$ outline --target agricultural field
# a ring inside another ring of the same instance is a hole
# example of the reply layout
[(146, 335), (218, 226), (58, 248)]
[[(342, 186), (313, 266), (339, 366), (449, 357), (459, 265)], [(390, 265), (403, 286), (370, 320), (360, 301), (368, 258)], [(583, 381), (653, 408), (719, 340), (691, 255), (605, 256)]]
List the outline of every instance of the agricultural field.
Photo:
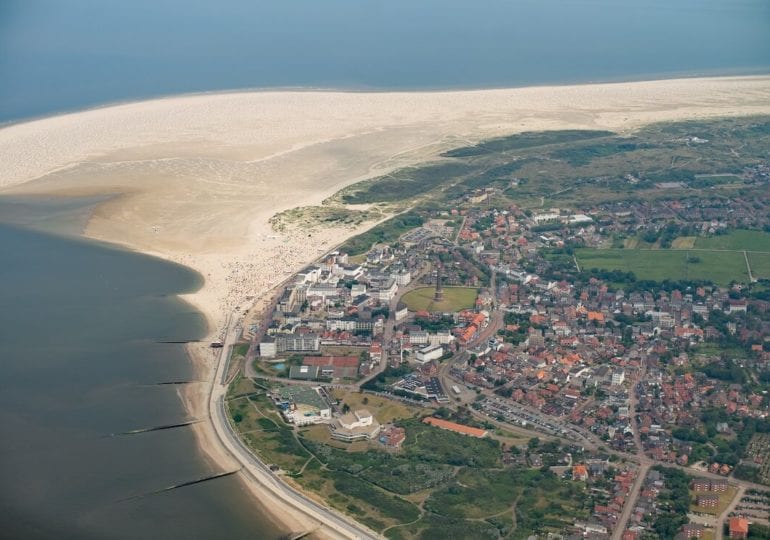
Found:
[(682, 236), (677, 238), (672, 241), (672, 249), (676, 249), (680, 250), (685, 249), (691, 249), (695, 247), (696, 242), (697, 238), (693, 236)]
[(593, 268), (633, 272), (638, 280), (708, 280), (721, 285), (728, 285), (732, 280), (748, 282), (748, 275), (743, 253), (737, 252), (688, 251), (682, 250), (605, 249), (577, 249), (576, 255), (582, 270)]
[(754, 279), (770, 279), (770, 233), (751, 230), (736, 230), (727, 234), (708, 237), (683, 236), (673, 239), (671, 249), (659, 249), (656, 244), (645, 242), (639, 237), (625, 238), (624, 249), (581, 249), (576, 251), (581, 268), (588, 269), (593, 268), (631, 272), (640, 280), (708, 280), (720, 285), (728, 285), (731, 281), (748, 282), (748, 274), (743, 250), (746, 250)]
[(762, 231), (750, 230), (735, 230), (726, 234), (696, 239), (695, 247), (699, 249), (731, 250), (742, 251), (744, 250), (770, 253), (770, 233)]
[(409, 292), (402, 297), (401, 301), (405, 303), (410, 311), (419, 311), (423, 310), (431, 312), (456, 312), (465, 309), (472, 308), (475, 304), (477, 293), (477, 289), (473, 288), (459, 287), (445, 287), (443, 291), (443, 302), (434, 302), (435, 287), (422, 287)]
[(652, 249), (655, 245), (642, 239), (642, 234), (638, 235), (629, 237), (624, 239), (623, 244), (623, 248), (628, 249)]
[(752, 272), (752, 276), (756, 279), (770, 279), (770, 253), (747, 253)]

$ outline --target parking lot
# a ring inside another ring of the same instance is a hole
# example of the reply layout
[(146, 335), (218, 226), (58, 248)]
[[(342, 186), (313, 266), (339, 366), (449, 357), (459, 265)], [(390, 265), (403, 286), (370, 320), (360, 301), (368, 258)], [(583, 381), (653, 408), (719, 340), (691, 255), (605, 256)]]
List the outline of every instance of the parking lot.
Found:
[(561, 437), (580, 444), (593, 442), (575, 427), (558, 423), (542, 414), (531, 411), (514, 402), (500, 398), (487, 398), (477, 403), (480, 411), (490, 417), (495, 419), (502, 418), (507, 422), (538, 431), (557, 437)]

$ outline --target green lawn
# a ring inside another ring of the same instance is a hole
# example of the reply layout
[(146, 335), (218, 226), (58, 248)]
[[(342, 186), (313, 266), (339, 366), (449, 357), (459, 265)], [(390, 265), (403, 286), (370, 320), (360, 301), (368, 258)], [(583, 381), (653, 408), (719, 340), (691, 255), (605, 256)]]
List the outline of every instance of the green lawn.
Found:
[(666, 279), (673, 280), (709, 280), (722, 285), (729, 284), (732, 280), (747, 281), (748, 276), (743, 253), (671, 250), (595, 249), (581, 249), (576, 251), (581, 268), (586, 269), (595, 268), (633, 272), (637, 279), (661, 281)]
[(748, 253), (749, 262), (752, 270), (752, 274), (755, 279), (770, 279), (770, 253)]
[(734, 230), (727, 234), (714, 236), (706, 238), (697, 238), (695, 247), (699, 249), (716, 249), (757, 251), (770, 252), (770, 233), (752, 230)]
[(405, 303), (410, 311), (417, 311), (424, 310), (432, 312), (454, 312), (473, 307), (477, 296), (477, 289), (473, 288), (459, 287), (445, 287), (443, 295), (444, 299), (442, 302), (434, 302), (435, 287), (423, 287), (411, 291), (403, 296), (401, 301)]

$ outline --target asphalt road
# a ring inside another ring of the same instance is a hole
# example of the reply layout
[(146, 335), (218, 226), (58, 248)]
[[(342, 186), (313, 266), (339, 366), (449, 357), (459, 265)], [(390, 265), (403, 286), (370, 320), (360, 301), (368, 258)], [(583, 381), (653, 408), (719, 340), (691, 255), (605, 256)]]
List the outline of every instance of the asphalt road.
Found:
[(242, 467), (242, 472), (252, 480), (256, 482), (273, 496), (288, 504), (319, 524), (332, 537), (348, 539), (375, 539), (379, 537), (376, 533), (348, 519), (330, 508), (324, 506), (286, 484), (249, 450), (235, 433), (228, 420), (225, 404), (227, 385), (223, 379), (227, 368), (227, 361), (231, 349), (238, 337), (236, 326), (232, 325), (228, 330), (224, 345), (220, 351), (217, 372), (213, 378), (209, 396), (209, 419), (222, 446)]

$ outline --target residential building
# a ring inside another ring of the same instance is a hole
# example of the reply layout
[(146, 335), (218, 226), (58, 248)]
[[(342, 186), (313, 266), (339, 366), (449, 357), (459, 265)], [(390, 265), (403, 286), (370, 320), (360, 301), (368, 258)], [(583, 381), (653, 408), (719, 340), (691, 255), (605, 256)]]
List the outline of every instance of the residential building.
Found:
[(312, 333), (302, 334), (296, 333), (294, 334), (284, 334), (276, 336), (275, 343), (277, 353), (290, 352), (314, 352), (319, 350), (320, 346), (320, 339), (318, 334)]
[(588, 470), (586, 466), (582, 464), (579, 464), (572, 467), (572, 476), (573, 480), (580, 481), (587, 481), (589, 477)]
[(720, 497), (715, 494), (704, 494), (696, 496), (696, 506), (703, 508), (714, 508), (718, 506)]
[(729, 522), (729, 537), (733, 539), (743, 539), (747, 538), (749, 530), (749, 523), (747, 519), (742, 517), (732, 517)]
[(682, 526), (681, 536), (686, 539), (697, 538), (701, 538), (704, 532), (704, 526), (700, 524), (694, 523), (689, 523)]

